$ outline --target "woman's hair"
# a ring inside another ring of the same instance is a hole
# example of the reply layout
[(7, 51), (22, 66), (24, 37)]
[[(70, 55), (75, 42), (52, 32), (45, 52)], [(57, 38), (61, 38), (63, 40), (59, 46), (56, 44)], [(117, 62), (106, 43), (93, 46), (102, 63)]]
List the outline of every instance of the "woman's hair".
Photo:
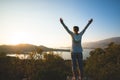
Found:
[(73, 30), (76, 29), (79, 31), (79, 27), (78, 26), (74, 26), (73, 29)]

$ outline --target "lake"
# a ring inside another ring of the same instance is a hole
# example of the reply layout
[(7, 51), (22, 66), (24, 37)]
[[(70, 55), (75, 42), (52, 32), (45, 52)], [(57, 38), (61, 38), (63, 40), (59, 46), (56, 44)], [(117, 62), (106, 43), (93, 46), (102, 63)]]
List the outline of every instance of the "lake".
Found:
[[(61, 53), (60, 54), (62, 58), (63, 56), (63, 59), (67, 60), (71, 60), (71, 53), (69, 52), (63, 52)], [(85, 58), (89, 57), (90, 50), (91, 51), (95, 49), (83, 49), (83, 59), (87, 59)]]
[[(69, 52), (60, 52), (56, 51), (58, 52), (54, 51), (55, 54), (59, 54), (63, 59), (67, 60), (71, 60), (71, 53)], [(15, 57), (19, 57), (21, 59), (25, 59), (29, 57), (29, 55), (27, 54), (7, 54), (7, 56)], [(83, 49), (83, 59), (87, 59), (85, 58), (89, 57), (90, 50), (91, 51), (94, 49)], [(36, 55), (39, 56), (39, 54)]]

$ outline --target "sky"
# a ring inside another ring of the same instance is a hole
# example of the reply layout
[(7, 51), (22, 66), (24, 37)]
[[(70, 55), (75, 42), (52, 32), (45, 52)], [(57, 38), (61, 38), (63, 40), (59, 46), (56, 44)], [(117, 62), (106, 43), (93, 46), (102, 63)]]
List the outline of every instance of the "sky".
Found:
[(44, 45), (44, 46), (56, 48), (61, 47), (67, 47), (71, 45), (71, 38), (60, 23), (59, 19), (62, 18), (70, 30), (72, 30), (73, 26), (79, 26), (80, 30), (81, 31), (85, 26), (91, 18), (93, 18), (93, 22), (88, 28), (83, 36), (82, 40), (83, 44), (85, 42), (91, 42), (100, 40), (113, 37), (120, 37), (120, 0), (0, 0), (0, 45), (7, 44), (14, 44), (25, 43), (37, 45)]

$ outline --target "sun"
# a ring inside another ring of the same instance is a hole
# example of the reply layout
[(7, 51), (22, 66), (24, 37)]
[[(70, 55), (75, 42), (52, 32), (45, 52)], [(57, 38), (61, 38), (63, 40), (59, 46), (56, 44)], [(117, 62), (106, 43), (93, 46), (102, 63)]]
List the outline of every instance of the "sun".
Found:
[(27, 33), (23, 32), (16, 32), (10, 36), (10, 44), (16, 45), (17, 44), (25, 43), (29, 43), (30, 37), (31, 36)]

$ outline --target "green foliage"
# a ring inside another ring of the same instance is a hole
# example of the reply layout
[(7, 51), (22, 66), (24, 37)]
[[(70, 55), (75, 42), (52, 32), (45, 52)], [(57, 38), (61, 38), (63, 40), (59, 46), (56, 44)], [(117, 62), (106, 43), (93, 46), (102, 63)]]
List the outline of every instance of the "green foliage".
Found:
[(104, 49), (98, 48), (90, 52), (90, 57), (86, 59), (88, 60), (85, 61), (85, 74), (91, 78), (93, 78), (93, 80), (120, 80), (120, 75), (119, 77), (120, 71), (120, 45), (114, 44), (115, 43), (110, 43), (107, 48)]
[(0, 52), (0, 57), (5, 57), (6, 55), (6, 53), (4, 52)]
[[(51, 53), (43, 55), (45, 56), (44, 64), (42, 65), (44, 65), (41, 69), (40, 74), (39, 72), (40, 78), (42, 80), (65, 80), (66, 78), (67, 73), (65, 72), (70, 72), (70, 68), (69, 67), (71, 66), (67, 65), (66, 66), (65, 60), (64, 60), (58, 55), (53, 54), (55, 53)], [(65, 69), (68, 68), (69, 68), (69, 71)]]
[(69, 63), (64, 60), (58, 55), (57, 55), (52, 52), (49, 54), (45, 53), (44, 55), (44, 59), (37, 59), (31, 58), (35, 56), (34, 55), (32, 56), (32, 54), (30, 59), (21, 59), (10, 57), (0, 57), (0, 80), (22, 80), (24, 78), (28, 78), (30, 80), (65, 80), (66, 76), (67, 74), (68, 76), (68, 72), (71, 72), (71, 67)]

